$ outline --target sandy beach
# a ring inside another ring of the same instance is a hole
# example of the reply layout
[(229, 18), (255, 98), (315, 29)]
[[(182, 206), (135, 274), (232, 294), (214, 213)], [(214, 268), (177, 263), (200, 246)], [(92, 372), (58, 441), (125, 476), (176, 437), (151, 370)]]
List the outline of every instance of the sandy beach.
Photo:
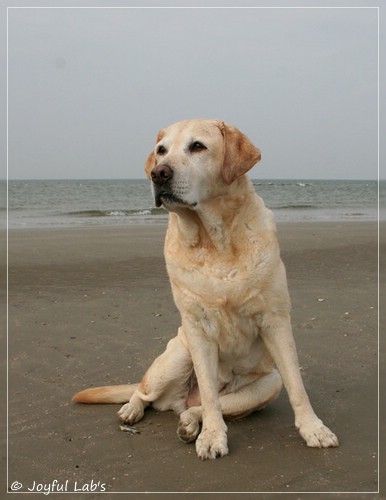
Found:
[(285, 391), (266, 409), (228, 425), (230, 456), (214, 461), (200, 462), (192, 445), (184, 445), (176, 436), (177, 416), (172, 413), (159, 413), (150, 409), (136, 427), (139, 433), (133, 435), (120, 431), (115, 405), (78, 405), (71, 402), (72, 393), (90, 386), (139, 381), (145, 369), (164, 348), (179, 326), (179, 316), (173, 302), (162, 254), (165, 225), (9, 231), (9, 484), (23, 492), (48, 488), (59, 491), (94, 491), (95, 497), (104, 492), (262, 492), (262, 498), (273, 492), (363, 492), (358, 498), (372, 498), (378, 489), (377, 304), (377, 222), (303, 223), (279, 224), (278, 231), (283, 259), (286, 265), (293, 309), (292, 322), (305, 384), (316, 412), (339, 436), (341, 447), (321, 450), (307, 448), (294, 427), (293, 416)]

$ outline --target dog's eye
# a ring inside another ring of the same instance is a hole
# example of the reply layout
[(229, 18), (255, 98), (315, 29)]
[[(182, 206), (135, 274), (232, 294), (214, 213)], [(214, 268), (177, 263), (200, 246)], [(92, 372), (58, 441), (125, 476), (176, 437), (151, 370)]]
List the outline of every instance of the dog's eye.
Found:
[(166, 154), (167, 150), (166, 149), (163, 145), (159, 145), (161, 146), (158, 146), (157, 150), (157, 154), (162, 155)]
[(202, 151), (207, 149), (205, 145), (198, 141), (196, 141), (192, 143), (189, 148), (190, 152), (197, 152)]

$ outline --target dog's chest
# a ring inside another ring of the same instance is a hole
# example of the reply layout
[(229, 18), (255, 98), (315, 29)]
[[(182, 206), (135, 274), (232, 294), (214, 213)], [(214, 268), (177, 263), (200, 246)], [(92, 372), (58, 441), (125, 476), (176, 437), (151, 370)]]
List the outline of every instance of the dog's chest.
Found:
[(248, 270), (242, 267), (227, 266), (223, 263), (216, 266), (213, 262), (212, 265), (194, 269), (179, 269), (176, 276), (171, 272), (170, 276), (175, 302), (181, 314), (184, 326), (186, 320), (199, 327), (205, 336), (215, 341), (218, 345), (220, 358), (226, 363), (231, 356), (231, 361), (249, 358), (250, 351), (259, 334), (259, 330), (262, 320), (262, 314), (266, 306), (264, 295), (257, 284), (253, 270)]
[(246, 259), (232, 260), (217, 259), (203, 255), (202, 256), (195, 254), (191, 260), (185, 258), (181, 261), (167, 258), (167, 266), (176, 304), (180, 309), (194, 311), (197, 316), (220, 315), (251, 317), (261, 312), (264, 307), (264, 299), (261, 286), (264, 281), (264, 263)]

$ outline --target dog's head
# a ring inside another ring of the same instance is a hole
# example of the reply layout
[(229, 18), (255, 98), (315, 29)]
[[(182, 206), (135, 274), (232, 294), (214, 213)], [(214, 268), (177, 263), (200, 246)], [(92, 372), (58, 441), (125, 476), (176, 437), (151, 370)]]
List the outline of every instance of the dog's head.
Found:
[(197, 119), (177, 123), (159, 132), (155, 148), (146, 161), (145, 170), (147, 177), (151, 180), (156, 206), (164, 205), (166, 209), (171, 210), (183, 207), (194, 208), (209, 197), (218, 196), (226, 193), (226, 188), (238, 178), (251, 169), (261, 158), (260, 151), (250, 141), (246, 136), (233, 126), (214, 120), (203, 120)]

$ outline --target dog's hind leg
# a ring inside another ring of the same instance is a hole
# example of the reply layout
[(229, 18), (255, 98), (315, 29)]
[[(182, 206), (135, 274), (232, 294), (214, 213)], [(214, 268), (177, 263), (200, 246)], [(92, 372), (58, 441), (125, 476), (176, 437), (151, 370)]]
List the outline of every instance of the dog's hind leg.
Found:
[[(225, 419), (231, 419), (240, 418), (264, 407), (278, 396), (282, 386), (281, 377), (274, 368), (270, 373), (244, 385), (234, 392), (220, 395), (220, 401), (222, 413)], [(185, 442), (190, 442), (195, 440), (199, 434), (202, 417), (202, 406), (193, 406), (181, 413), (177, 433), (180, 439)]]
[(122, 406), (118, 413), (121, 420), (129, 424), (137, 422), (143, 417), (145, 408), (151, 403), (157, 409), (162, 411), (171, 410), (181, 413), (186, 407), (186, 398), (188, 382), (193, 370), (193, 365), (189, 352), (182, 342), (179, 336), (170, 340), (165, 351), (158, 357), (155, 360), (145, 374), (139, 386), (132, 396), (129, 402)]

